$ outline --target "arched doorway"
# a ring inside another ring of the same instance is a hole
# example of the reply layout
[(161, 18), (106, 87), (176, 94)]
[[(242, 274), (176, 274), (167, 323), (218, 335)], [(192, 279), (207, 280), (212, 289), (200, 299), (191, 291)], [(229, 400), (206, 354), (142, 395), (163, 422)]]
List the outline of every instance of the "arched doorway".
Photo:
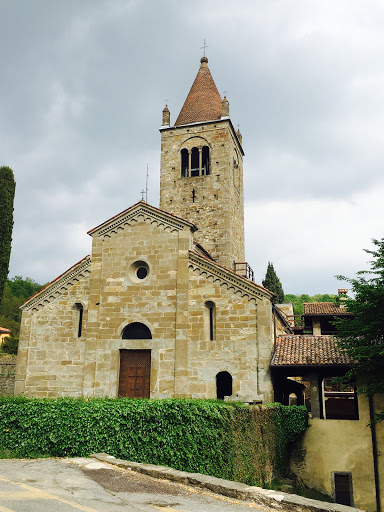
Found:
[[(151, 356), (151, 350), (147, 349), (120, 349), (120, 363), (118, 397), (141, 398), (150, 398), (150, 392)], [(150, 330), (145, 324), (138, 322), (134, 322), (127, 325), (122, 332), (122, 339), (129, 340), (152, 339), (152, 335)]]
[(216, 376), (216, 391), (217, 399), (224, 399), (225, 396), (231, 396), (232, 394), (232, 384), (233, 380), (231, 374), (226, 371), (221, 371), (223, 372), (219, 372)]

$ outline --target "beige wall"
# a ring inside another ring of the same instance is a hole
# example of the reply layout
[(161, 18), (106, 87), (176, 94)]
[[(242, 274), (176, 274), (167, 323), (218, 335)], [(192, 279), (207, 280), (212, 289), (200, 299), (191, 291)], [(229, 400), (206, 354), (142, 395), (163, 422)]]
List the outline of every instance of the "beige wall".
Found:
[[(354, 506), (366, 510), (372, 511), (376, 510), (371, 431), (368, 426), (369, 420), (369, 409), (367, 397), (359, 395), (359, 420), (334, 420), (312, 419), (303, 439), (295, 444), (292, 452), (291, 467), (292, 471), (302, 479), (305, 484), (322, 492), (332, 495), (332, 472), (352, 472)], [(376, 426), (379, 445), (379, 450), (384, 451), (384, 427), (382, 423)], [(383, 455), (379, 455), (381, 480), (383, 480)], [(381, 498), (381, 505), (384, 506), (384, 490), (382, 481)]]
[(61, 291), (60, 297), (48, 299), (28, 310), (23, 311), (18, 354), (15, 389), (15, 394), (23, 393), (37, 397), (78, 396), (82, 395), (85, 342), (85, 337), (77, 337), (78, 331), (79, 311), (74, 304), (82, 303), (84, 307), (83, 334), (86, 330), (89, 283), (89, 276), (82, 278)]
[[(58, 282), (59, 296), (50, 296), (49, 286), (42, 296), (24, 310), (18, 364), (16, 392), (37, 396), (83, 395), (116, 397), (118, 390), (120, 349), (151, 349), (151, 398), (177, 397), (216, 398), (216, 373), (227, 370), (233, 376), (233, 391), (267, 401), (272, 399), (269, 365), (273, 343), (273, 327), (270, 294), (251, 282), (192, 252), (193, 234), (188, 224), (174, 225), (157, 212), (144, 212), (151, 207), (137, 206), (138, 213), (127, 222), (114, 221), (114, 228), (93, 232), (92, 262), (88, 265), (88, 275), (63, 287)], [(122, 330), (131, 322), (143, 322), (152, 332), (152, 340), (122, 340)], [(215, 338), (210, 341), (207, 301), (215, 303)], [(81, 338), (77, 338), (78, 312), (75, 306), (76, 301), (84, 304), (84, 325)], [(148, 276), (142, 280), (137, 279), (134, 269), (136, 261), (143, 261), (149, 268)]]
[[(233, 270), (233, 261), (244, 262), (244, 218), (242, 149), (232, 128), (229, 119), (215, 122), (196, 124), (161, 130), (160, 208), (196, 224), (199, 229), (194, 238), (221, 264)], [(181, 178), (181, 149), (204, 146), (210, 147), (211, 175)], [(195, 202), (192, 201), (192, 192), (194, 188), (196, 197)]]

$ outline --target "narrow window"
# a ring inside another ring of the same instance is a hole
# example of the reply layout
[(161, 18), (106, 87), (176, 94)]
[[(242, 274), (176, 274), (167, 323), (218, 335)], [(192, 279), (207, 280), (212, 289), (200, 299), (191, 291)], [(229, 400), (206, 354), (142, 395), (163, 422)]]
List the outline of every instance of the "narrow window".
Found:
[(215, 336), (215, 305), (212, 301), (207, 301), (205, 305), (208, 311), (208, 318), (209, 336), (209, 340), (213, 341)]
[(202, 170), (201, 174), (204, 175), (208, 175), (210, 174), (209, 155), (209, 148), (208, 146), (204, 146), (202, 149)]
[(181, 150), (181, 177), (188, 177), (189, 173), (189, 155), (188, 150), (184, 148), (184, 149)]
[(199, 176), (199, 151), (197, 147), (193, 147), (191, 153), (191, 171), (190, 175), (193, 176)]
[(76, 303), (75, 305), (78, 312), (78, 330), (77, 337), (81, 337), (82, 333), (83, 314), (83, 305), (80, 303)]
[(352, 485), (352, 477), (351, 473), (338, 473), (334, 472), (334, 486), (335, 502), (344, 505), (353, 506)]
[(226, 371), (222, 371), (224, 372), (219, 372), (216, 376), (216, 389), (217, 399), (219, 399), (223, 400), (225, 396), (231, 396), (232, 394), (232, 378), (231, 374)]

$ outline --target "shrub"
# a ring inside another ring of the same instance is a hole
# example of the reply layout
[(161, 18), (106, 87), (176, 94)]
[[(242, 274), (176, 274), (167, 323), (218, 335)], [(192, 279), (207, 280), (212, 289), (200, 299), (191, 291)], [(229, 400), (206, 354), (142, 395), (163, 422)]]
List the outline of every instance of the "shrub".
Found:
[[(93, 452), (106, 452), (117, 457), (133, 461), (163, 465), (190, 472), (197, 472), (250, 484), (270, 482), (274, 477), (284, 474), (287, 467), (287, 453), (289, 442), (306, 428), (304, 407), (288, 408), (279, 404), (271, 407), (253, 407), (213, 400), (182, 400), (178, 399), (154, 400), (61, 398), (57, 399), (34, 399), (23, 397), (0, 397), (0, 447), (26, 458), (34, 454), (57, 456), (87, 456)], [(298, 421), (291, 418), (302, 418)]]

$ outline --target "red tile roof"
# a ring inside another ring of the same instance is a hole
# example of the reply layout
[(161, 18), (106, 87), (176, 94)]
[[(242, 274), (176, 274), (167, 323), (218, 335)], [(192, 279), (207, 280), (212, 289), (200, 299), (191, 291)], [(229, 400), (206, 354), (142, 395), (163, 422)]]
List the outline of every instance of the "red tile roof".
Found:
[(303, 315), (341, 315), (350, 314), (344, 309), (336, 305), (332, 302), (322, 302), (318, 303), (303, 303)]
[(336, 339), (332, 336), (291, 335), (293, 336), (278, 336), (276, 339), (276, 346), (271, 365), (274, 366), (313, 366), (336, 365), (349, 365), (354, 361), (344, 352), (337, 347)]
[(0, 327), (0, 334), (11, 334), (11, 331), (10, 330), (6, 328)]
[(220, 119), (222, 111), (222, 101), (207, 64), (208, 60), (205, 56), (201, 60), (201, 65), (196, 77), (183, 106), (175, 123), (176, 126), (197, 122), (211, 121)]

